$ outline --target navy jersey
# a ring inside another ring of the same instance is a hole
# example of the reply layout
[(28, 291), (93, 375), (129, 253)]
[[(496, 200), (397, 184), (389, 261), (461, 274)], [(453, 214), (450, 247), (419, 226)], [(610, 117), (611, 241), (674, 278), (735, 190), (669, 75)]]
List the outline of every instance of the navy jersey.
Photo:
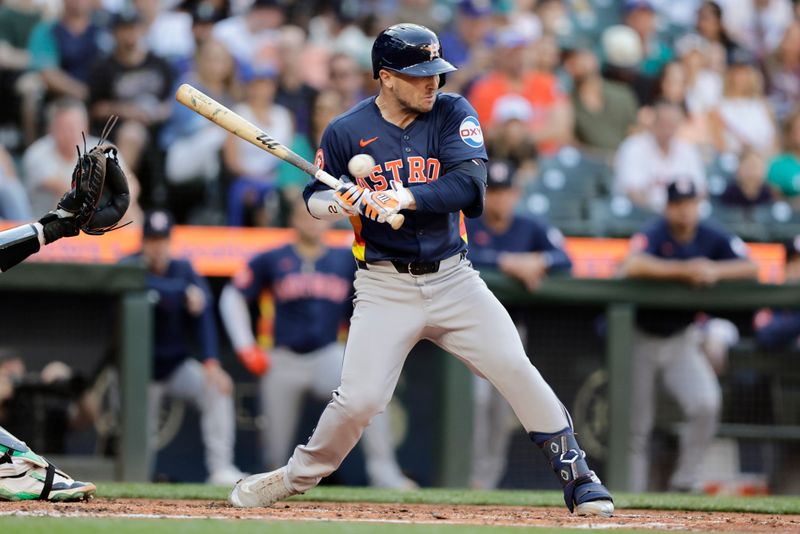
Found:
[(234, 277), (233, 284), (251, 301), (255, 301), (264, 290), (272, 293), (275, 309), (274, 332), (274, 344), (299, 353), (307, 353), (336, 341), (340, 323), (347, 317), (352, 309), (351, 299), (355, 265), (351, 253), (346, 249), (329, 249), (313, 262), (299, 256), (293, 245), (288, 245), (260, 254), (251, 259), (246, 268)]
[(466, 224), (469, 236), (469, 248), (468, 257), (474, 265), (497, 268), (498, 257), (504, 252), (541, 252), (547, 260), (548, 272), (568, 272), (573, 264), (563, 248), (563, 236), (559, 230), (536, 219), (515, 215), (507, 229), (501, 233), (497, 233), (485, 225), (483, 218), (466, 220)]
[[(487, 159), (482, 133), (475, 111), (463, 96), (440, 92), (431, 111), (420, 115), (404, 129), (386, 121), (381, 115), (373, 97), (366, 99), (349, 111), (333, 120), (324, 132), (315, 163), (336, 177), (348, 173), (347, 165), (351, 157), (362, 152), (371, 155), (377, 162), (371, 174), (358, 182), (370, 190), (386, 190), (394, 178), (410, 189), (434, 181), (465, 161)], [(351, 218), (355, 235), (353, 253), (357, 259), (369, 262), (391, 259), (406, 261), (437, 261), (466, 250), (466, 232), (461, 212), (435, 213), (422, 210), (418, 199), (418, 210), (404, 210), (405, 223), (397, 232), (389, 226), (360, 216)], [(328, 187), (313, 179), (305, 189), (306, 202), (312, 193)]]
[[(185, 360), (191, 355), (191, 344), (188, 334), (193, 331), (197, 337), (202, 354), (206, 359), (216, 358), (218, 350), (218, 340), (213, 309), (213, 296), (206, 280), (196, 272), (188, 261), (181, 259), (171, 259), (164, 275), (158, 275), (148, 271), (146, 276), (147, 288), (158, 292), (158, 300), (154, 312), (154, 353), (153, 376), (154, 380), (165, 380)], [(202, 313), (196, 317), (189, 314), (186, 307), (186, 290), (189, 285), (195, 285), (204, 291), (206, 298), (206, 305)], [(123, 259), (122, 263), (143, 264), (142, 254), (136, 254)]]
[[(779, 310), (775, 311), (765, 311), (756, 315), (756, 339), (759, 345), (765, 348), (772, 349), (785, 348), (797, 344), (800, 337), (800, 311), (794, 310)], [(759, 321), (763, 316), (763, 320)]]
[[(663, 259), (686, 260), (697, 258), (706, 258), (717, 261), (724, 260), (743, 259), (747, 257), (747, 247), (741, 239), (705, 222), (700, 222), (694, 237), (690, 242), (682, 243), (675, 240), (670, 233), (666, 219), (662, 217), (631, 238), (631, 251), (649, 254)], [(662, 336), (672, 335), (694, 322), (697, 313), (692, 311), (654, 311), (642, 310), (637, 315), (637, 322), (640, 328), (649, 333)]]

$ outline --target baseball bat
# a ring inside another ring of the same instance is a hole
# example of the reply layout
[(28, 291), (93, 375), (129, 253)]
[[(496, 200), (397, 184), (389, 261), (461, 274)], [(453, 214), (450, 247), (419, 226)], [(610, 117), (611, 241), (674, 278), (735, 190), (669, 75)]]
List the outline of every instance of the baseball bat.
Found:
[[(176, 92), (176, 100), (187, 107), (242, 139), (271, 154), (293, 165), (331, 188), (336, 189), (342, 185), (342, 181), (298, 155), (265, 132), (228, 108), (189, 84), (183, 83)], [(387, 222), (396, 230), (403, 224), (405, 217), (401, 214), (394, 214), (387, 218)]]

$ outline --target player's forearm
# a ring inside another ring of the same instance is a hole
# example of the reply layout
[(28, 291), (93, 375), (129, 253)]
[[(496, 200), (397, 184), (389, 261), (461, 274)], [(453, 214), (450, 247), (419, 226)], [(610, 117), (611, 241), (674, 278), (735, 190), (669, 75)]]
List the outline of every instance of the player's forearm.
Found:
[(213, 312), (213, 307), (210, 300), (202, 313), (196, 319), (195, 324), (201, 352), (205, 359), (215, 359), (219, 351), (218, 337)]
[(343, 212), (334, 199), (334, 192), (330, 189), (325, 190), (316, 191), (306, 196), (306, 203), (309, 213), (317, 219), (335, 221), (347, 217), (347, 214)]
[(554, 272), (567, 273), (572, 269), (572, 264), (571, 260), (564, 250), (556, 248), (555, 248), (541, 252), (547, 266), (547, 272), (552, 273)]
[(714, 262), (716, 267), (719, 280), (728, 280), (755, 279), (758, 275), (758, 267), (754, 262), (748, 259), (735, 259)]
[(685, 263), (681, 261), (660, 259), (648, 254), (636, 254), (627, 258), (621, 267), (621, 276), (628, 278), (640, 278), (664, 280), (675, 280), (684, 281), (686, 278), (686, 272)]
[(27, 68), (30, 63), (30, 53), (25, 49), (17, 48), (12, 46), (5, 41), (0, 41), (0, 67), (6, 68), (12, 70), (21, 70)]
[(223, 290), (219, 302), (220, 312), (223, 324), (234, 348), (238, 352), (246, 349), (255, 345), (256, 341), (251, 328), (251, 319), (247, 301), (240, 291), (231, 285), (226, 285)]
[(72, 77), (66, 72), (56, 68), (41, 70), (41, 76), (45, 83), (51, 91), (73, 97), (82, 100), (87, 100), (89, 91), (87, 85), (76, 78)]
[(216, 358), (219, 352), (219, 343), (213, 303), (213, 296), (206, 280), (195, 272), (191, 272), (192, 283), (201, 289), (205, 295), (205, 306), (202, 312), (196, 319), (197, 334), (203, 356), (207, 359)]
[(19, 226), (0, 232), (0, 272), (3, 272), (18, 264), (31, 255), (39, 251), (45, 243), (42, 224), (38, 223), (33, 223)]
[(453, 171), (432, 182), (410, 188), (415, 200), (417, 211), (431, 213), (451, 213), (470, 208), (482, 203), (482, 192), (472, 177), (461, 171)]

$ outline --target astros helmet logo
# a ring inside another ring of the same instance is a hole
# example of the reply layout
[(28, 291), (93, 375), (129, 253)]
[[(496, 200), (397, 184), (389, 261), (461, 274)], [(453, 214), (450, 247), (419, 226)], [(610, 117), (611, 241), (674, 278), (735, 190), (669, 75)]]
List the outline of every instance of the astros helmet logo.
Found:
[(427, 51), (430, 55), (430, 61), (440, 57), (440, 45), (437, 43), (432, 43), (430, 44), (426, 44), (420, 47), (422, 50)]

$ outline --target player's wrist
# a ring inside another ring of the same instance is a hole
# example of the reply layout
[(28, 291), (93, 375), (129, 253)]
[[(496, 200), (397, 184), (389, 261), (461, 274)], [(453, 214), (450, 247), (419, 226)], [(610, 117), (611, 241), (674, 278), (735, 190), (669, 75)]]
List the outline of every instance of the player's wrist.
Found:
[(241, 363), (253, 374), (257, 376), (265, 374), (268, 370), (270, 366), (270, 357), (262, 348), (255, 344), (243, 349), (237, 351), (237, 355)]
[(51, 243), (63, 237), (69, 237), (78, 235), (79, 231), (77, 222), (72, 216), (59, 209), (49, 212), (37, 222), (41, 227), (41, 235), (43, 236), (45, 245)]
[(396, 195), (399, 203), (399, 210), (406, 209), (412, 209), (416, 207), (416, 202), (414, 197), (412, 193), (408, 188), (402, 187), (396, 191)]

